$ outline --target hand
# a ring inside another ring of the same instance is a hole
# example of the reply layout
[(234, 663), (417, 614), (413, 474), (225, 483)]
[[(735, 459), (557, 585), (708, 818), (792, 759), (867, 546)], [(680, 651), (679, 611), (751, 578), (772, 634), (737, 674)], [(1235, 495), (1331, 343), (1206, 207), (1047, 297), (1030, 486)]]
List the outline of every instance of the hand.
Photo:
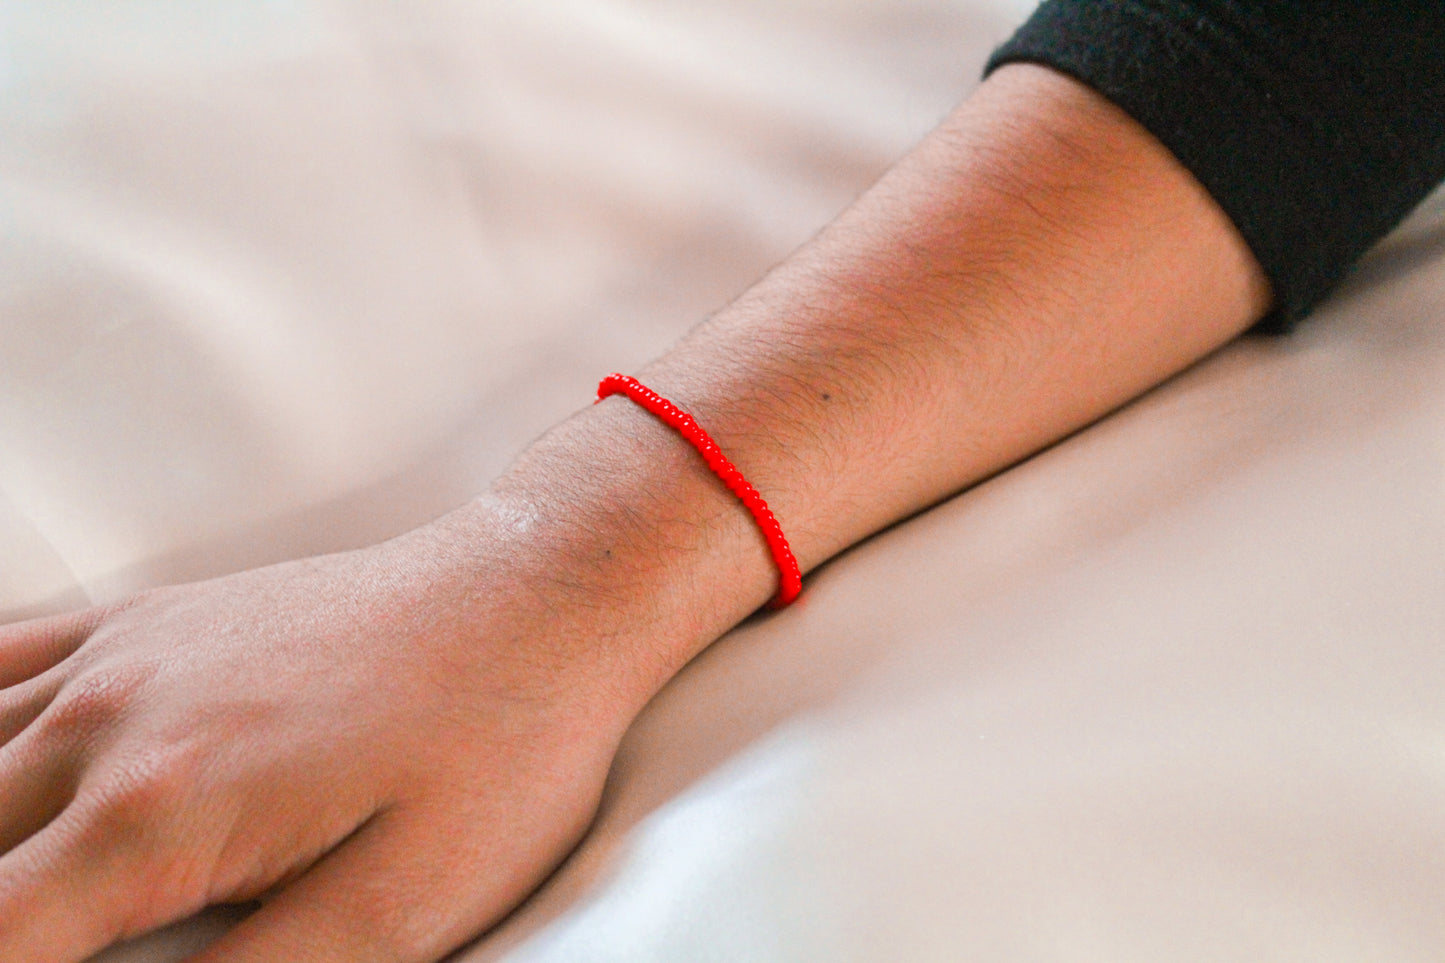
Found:
[(443, 529), (420, 532), (377, 548), (279, 565), (206, 582), (147, 592), (119, 605), (0, 629), (0, 907), (0, 958), (13, 963), (72, 963), (116, 941), (222, 902), (262, 899), (263, 907), (196, 960), (208, 962), (433, 961), (480, 932), (523, 898), (565, 856), (590, 823), (616, 743), (638, 707), (578, 645), (578, 630), (532, 578), (509, 575), (505, 549), (466, 543)]

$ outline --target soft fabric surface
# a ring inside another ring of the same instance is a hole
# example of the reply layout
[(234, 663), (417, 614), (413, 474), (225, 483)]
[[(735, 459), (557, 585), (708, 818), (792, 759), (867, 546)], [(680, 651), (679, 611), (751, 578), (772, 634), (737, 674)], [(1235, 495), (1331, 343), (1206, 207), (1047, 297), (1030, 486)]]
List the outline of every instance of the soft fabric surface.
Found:
[[(469, 961), (1437, 959), (1445, 938), (1445, 703), (1445, 204), (1432, 202), (1367, 260), (1351, 281), (1291, 338), (1238, 343), (1126, 409), (994, 480), (866, 543), (811, 577), (799, 606), (747, 624), (713, 647), (659, 696), (624, 743), (596, 830), (542, 892), (460, 959)], [(1028, 5), (975, 2), (601, 2), (184, 4), (137, 0), (103, 6), (17, 3), (0, 8), (0, 605), (7, 620), (114, 598), (132, 589), (380, 539), (465, 500), (542, 428), (587, 402), (599, 375), (637, 366), (809, 235), (959, 99)], [(176, 961), (234, 918), (222, 911), (99, 957), (108, 963)]]

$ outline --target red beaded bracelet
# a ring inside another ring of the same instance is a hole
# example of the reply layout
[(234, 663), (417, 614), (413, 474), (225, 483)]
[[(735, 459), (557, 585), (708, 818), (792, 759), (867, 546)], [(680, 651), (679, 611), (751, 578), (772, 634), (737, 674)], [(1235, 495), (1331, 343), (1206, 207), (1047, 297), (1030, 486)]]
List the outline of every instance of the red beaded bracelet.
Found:
[(598, 389), (598, 402), (613, 394), (623, 394), (681, 434), (702, 456), (709, 467), (742, 502), (754, 517), (763, 534), (780, 574), (780, 589), (770, 604), (772, 608), (780, 608), (792, 602), (801, 591), (801, 575), (800, 568), (775, 516), (760, 494), (722, 452), (713, 440), (692, 416), (630, 376), (615, 373), (601, 380)]

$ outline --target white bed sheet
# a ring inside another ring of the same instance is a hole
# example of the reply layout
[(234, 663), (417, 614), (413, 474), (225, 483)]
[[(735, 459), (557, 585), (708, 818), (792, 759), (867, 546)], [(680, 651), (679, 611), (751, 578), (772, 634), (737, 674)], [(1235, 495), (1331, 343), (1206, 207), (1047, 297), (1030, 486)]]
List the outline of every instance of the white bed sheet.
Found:
[[(1294, 337), (1240, 342), (1112, 417), (986, 484), (855, 549), (811, 578), (802, 604), (736, 630), (670, 684), (628, 734), (594, 833), (540, 893), (460, 959), (471, 961), (1437, 959), (1445, 938), (1445, 705), (1445, 205), (1435, 200), (1367, 260), (1353, 279)], [(636, 366), (802, 241), (962, 96), (1028, 4), (993, 2), (592, 2), (187, 4), (137, 0), (103, 6), (24, 2), (0, 7), (0, 610), (9, 619), (393, 534), (466, 499), (541, 429), (588, 400), (598, 375)], [(99, 958), (162, 963), (209, 939), (231, 916), (218, 912)]]

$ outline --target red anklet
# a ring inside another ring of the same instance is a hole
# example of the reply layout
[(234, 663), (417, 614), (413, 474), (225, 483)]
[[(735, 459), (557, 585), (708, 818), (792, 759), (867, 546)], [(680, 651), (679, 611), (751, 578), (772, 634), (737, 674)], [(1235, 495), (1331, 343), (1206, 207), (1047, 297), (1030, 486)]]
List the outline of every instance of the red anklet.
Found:
[(633, 378), (622, 374), (612, 374), (602, 380), (598, 388), (598, 402), (613, 394), (623, 394), (681, 434), (702, 456), (708, 466), (742, 502), (754, 517), (763, 534), (780, 574), (780, 590), (770, 604), (774, 608), (780, 608), (792, 602), (801, 591), (801, 574), (799, 565), (773, 513), (757, 490), (747, 481), (693, 417)]

